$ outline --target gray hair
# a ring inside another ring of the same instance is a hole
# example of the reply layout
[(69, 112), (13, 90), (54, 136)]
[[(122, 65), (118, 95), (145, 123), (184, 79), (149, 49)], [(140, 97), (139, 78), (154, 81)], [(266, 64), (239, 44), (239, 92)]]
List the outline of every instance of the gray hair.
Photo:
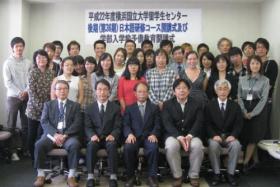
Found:
[(226, 85), (229, 89), (230, 91), (231, 89), (231, 84), (228, 80), (225, 79), (219, 80), (216, 81), (214, 86), (215, 90), (219, 89), (217, 88), (223, 85)]

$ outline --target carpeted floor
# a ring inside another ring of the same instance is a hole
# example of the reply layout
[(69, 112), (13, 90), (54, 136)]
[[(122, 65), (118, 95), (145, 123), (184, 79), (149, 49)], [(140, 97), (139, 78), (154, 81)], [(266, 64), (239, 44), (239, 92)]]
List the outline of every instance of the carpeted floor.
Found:
[[(36, 171), (31, 167), (31, 162), (27, 157), (17, 162), (13, 162), (10, 164), (5, 163), (2, 161), (0, 161), (0, 187), (31, 187), (36, 176)], [(262, 163), (258, 168), (253, 170), (247, 175), (240, 175), (238, 178), (239, 186), (244, 187), (280, 187), (280, 161), (275, 160), (271, 160)], [(52, 185), (44, 185), (47, 187), (53, 186), (56, 187), (65, 187), (66, 185), (65, 178), (61, 176), (54, 178)], [(201, 187), (206, 187), (210, 186), (211, 175), (203, 174), (201, 180)], [(165, 177), (163, 183), (160, 183), (160, 187), (170, 187), (172, 182), (171, 177)], [(100, 187), (108, 186), (106, 177), (102, 177)], [(83, 177), (80, 182), (80, 187), (84, 187), (86, 182)], [(230, 186), (226, 183), (218, 185), (221, 187), (225, 187)], [(145, 178), (143, 178), (141, 187), (143, 186), (147, 186), (145, 183)], [(119, 185), (120, 187), (124, 186), (124, 183), (120, 180)], [(184, 187), (191, 186), (188, 184), (183, 184)]]

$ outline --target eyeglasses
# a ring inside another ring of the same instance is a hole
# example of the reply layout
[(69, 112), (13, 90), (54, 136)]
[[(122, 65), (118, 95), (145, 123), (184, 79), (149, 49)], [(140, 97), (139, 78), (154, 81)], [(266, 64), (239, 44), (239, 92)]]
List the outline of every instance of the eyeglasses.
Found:
[(59, 91), (64, 90), (68, 90), (68, 88), (64, 87), (66, 88), (57, 88), (55, 89)]

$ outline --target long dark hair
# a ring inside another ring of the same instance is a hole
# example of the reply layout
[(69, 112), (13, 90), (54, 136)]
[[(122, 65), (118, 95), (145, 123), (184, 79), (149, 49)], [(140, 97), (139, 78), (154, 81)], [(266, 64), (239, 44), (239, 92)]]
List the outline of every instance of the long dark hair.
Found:
[(224, 60), (226, 62), (227, 66), (226, 68), (226, 72), (228, 72), (230, 68), (230, 62), (227, 55), (225, 54), (219, 54), (221, 55), (217, 55), (213, 64), (213, 73), (218, 74), (218, 71), (217, 64), (220, 60)]
[[(146, 63), (145, 53), (144, 53), (143, 49), (139, 48), (137, 48), (133, 51), (132, 56), (133, 56), (137, 58), (138, 53), (142, 52), (144, 57), (144, 62), (141, 64), (140, 65), (140, 70), (141, 72), (145, 72), (147, 68)], [(140, 61), (138, 62), (140, 63)]]
[(130, 80), (131, 76), (130, 72), (129, 71), (128, 67), (130, 64), (134, 64), (138, 66), (138, 70), (136, 75), (137, 79), (140, 79), (141, 78), (140, 63), (138, 59), (135, 57), (133, 56), (129, 58), (126, 64), (126, 66), (125, 70), (123, 74), (123, 76), (126, 80)]
[(109, 77), (112, 77), (110, 78), (114, 77), (115, 73), (114, 69), (113, 60), (111, 54), (104, 52), (106, 53), (103, 53), (100, 57), (100, 58), (98, 62), (96, 74), (98, 76), (105, 76), (103, 69), (101, 65), (101, 61), (103, 61), (109, 57), (111, 61), (111, 65), (109, 69)]

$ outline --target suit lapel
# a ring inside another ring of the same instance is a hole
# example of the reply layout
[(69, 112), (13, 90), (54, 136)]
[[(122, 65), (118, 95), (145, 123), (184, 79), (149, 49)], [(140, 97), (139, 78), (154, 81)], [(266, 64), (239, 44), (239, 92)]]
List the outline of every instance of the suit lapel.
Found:
[(151, 104), (148, 100), (146, 103), (144, 118), (144, 125), (143, 123), (144, 129), (147, 124), (147, 121), (150, 116), (151, 112)]
[[(104, 115), (103, 119), (102, 130), (102, 132), (105, 127), (106, 122), (107, 124), (107, 120), (108, 120), (111, 113), (112, 108), (111, 104), (113, 104), (109, 101), (108, 101)], [(100, 120), (101, 122), (101, 119)]]
[(92, 116), (95, 116), (93, 117), (97, 120), (97, 124), (101, 124), (99, 125), (102, 126), (100, 117), (99, 112), (98, 104), (96, 101), (94, 105), (93, 106), (92, 114), (93, 112)]

